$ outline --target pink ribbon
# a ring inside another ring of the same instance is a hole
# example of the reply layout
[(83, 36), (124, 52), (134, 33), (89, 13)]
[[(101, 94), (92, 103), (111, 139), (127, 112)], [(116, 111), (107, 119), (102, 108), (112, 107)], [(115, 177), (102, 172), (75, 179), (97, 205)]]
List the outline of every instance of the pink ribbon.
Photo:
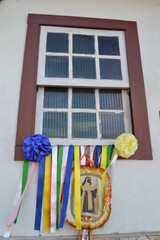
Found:
[(20, 197), (16, 206), (14, 207), (12, 212), (8, 220), (7, 224), (7, 228), (9, 228), (13, 223), (17, 215), (18, 210), (20, 206), (26, 192), (30, 181), (31, 179), (36, 166), (36, 162), (32, 162), (31, 167), (27, 181), (25, 188), (22, 195)]
[(85, 166), (86, 162), (85, 149), (84, 145), (82, 145), (80, 146), (81, 150), (81, 158), (83, 155), (83, 157), (80, 164)]
[(93, 155), (95, 147), (96, 146), (91, 145), (90, 148), (90, 159), (93, 163)]
[(56, 213), (57, 197), (56, 198), (57, 190), (57, 164), (58, 150), (58, 146), (56, 145), (54, 146), (52, 146), (52, 166), (51, 183), (51, 211), (50, 218), (51, 216), (50, 222), (51, 220), (50, 232), (53, 233), (56, 231)]

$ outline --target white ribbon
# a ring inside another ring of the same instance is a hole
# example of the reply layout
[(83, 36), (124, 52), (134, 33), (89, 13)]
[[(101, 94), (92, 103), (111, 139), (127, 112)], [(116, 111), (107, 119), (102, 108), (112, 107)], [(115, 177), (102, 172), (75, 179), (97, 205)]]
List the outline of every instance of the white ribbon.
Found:
[(52, 146), (52, 165), (51, 186), (51, 222), (50, 220), (51, 224), (50, 231), (52, 233), (56, 232), (56, 210), (57, 194), (57, 161), (58, 147), (56, 146)]
[(102, 154), (100, 154), (98, 161), (98, 167), (100, 165), (100, 161), (101, 161)]
[(118, 156), (118, 152), (116, 153), (115, 154), (113, 158), (109, 167), (108, 172), (110, 178), (110, 182), (112, 186), (112, 184), (113, 170), (116, 164), (116, 163)]
[(85, 240), (85, 238), (87, 231), (85, 228), (83, 231), (82, 238), (82, 240)]

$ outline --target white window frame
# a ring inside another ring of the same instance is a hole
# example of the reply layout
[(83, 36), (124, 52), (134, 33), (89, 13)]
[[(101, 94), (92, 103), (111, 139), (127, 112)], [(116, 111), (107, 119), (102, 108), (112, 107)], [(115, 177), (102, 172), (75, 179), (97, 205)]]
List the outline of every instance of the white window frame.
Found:
[[(102, 144), (110, 144), (115, 142), (115, 139), (100, 139), (99, 125), (98, 118), (99, 120), (98, 113), (104, 111), (99, 109), (99, 101), (97, 89), (104, 89), (108, 88), (115, 89), (122, 89), (122, 94), (123, 110), (105, 110), (105, 112), (113, 112), (117, 113), (124, 112), (124, 118), (125, 130), (127, 133), (132, 132), (130, 111), (129, 96), (128, 97), (129, 83), (128, 70), (126, 54), (125, 35), (123, 31), (94, 30), (86, 29), (64, 28), (59, 27), (55, 27), (41, 26), (40, 41), (39, 53), (37, 85), (38, 87), (37, 95), (37, 99), (35, 133), (42, 133), (43, 115), (43, 111), (53, 111), (60, 112), (64, 111), (68, 112), (68, 138), (50, 138), (51, 144), (60, 144), (64, 145), (73, 144), (93, 145)], [(72, 119), (71, 112), (83, 112), (87, 111), (92, 112), (92, 110), (79, 109), (71, 109), (71, 105), (72, 101), (71, 96), (71, 87), (88, 88), (95, 88), (96, 102), (97, 109), (93, 110), (96, 114), (97, 126), (97, 135), (98, 139), (88, 139), (80, 138), (73, 139), (71, 138), (72, 124)], [(45, 86), (62, 87), (68, 87), (68, 109), (43, 109), (44, 88)], [(82, 79), (78, 78), (76, 79), (72, 77), (72, 56), (95, 57), (96, 67), (97, 79)], [(69, 56), (69, 78), (45, 78), (45, 56)], [(105, 80), (100, 79), (99, 62), (99, 58), (120, 59), (121, 62), (122, 80)], [(65, 33), (69, 33), (69, 53), (54, 53), (46, 52), (46, 46), (47, 34), (48, 32)], [(72, 34), (76, 34), (95, 35), (95, 54), (72, 54)], [(110, 56), (98, 55), (98, 43), (97, 36), (118, 36), (120, 52), (120, 56)]]
[[(114, 88), (129, 88), (129, 83), (128, 70), (126, 54), (125, 35), (123, 31), (96, 30), (86, 29), (65, 28), (53, 27), (47, 27), (41, 26), (40, 43), (40, 47), (38, 65), (38, 72), (37, 85), (42, 86), (59, 86), (74, 87), (78, 87), (107, 88), (105, 87)], [(72, 56), (91, 57), (95, 57), (96, 67), (97, 79), (88, 79), (72, 78)], [(69, 78), (55, 78), (45, 77), (45, 59), (46, 55), (49, 56), (69, 56)], [(105, 59), (103, 58), (116, 59), (120, 59), (121, 62), (122, 80), (104, 80), (100, 79), (99, 64), (99, 57)], [(48, 32), (65, 33), (69, 33), (69, 53), (60, 53), (46, 52), (46, 46), (47, 34)], [(72, 34), (76, 34), (95, 35), (95, 54), (86, 54), (72, 53)], [(120, 56), (107, 55), (107, 56), (102, 55), (98, 55), (98, 45), (97, 36), (118, 36), (119, 40)]]

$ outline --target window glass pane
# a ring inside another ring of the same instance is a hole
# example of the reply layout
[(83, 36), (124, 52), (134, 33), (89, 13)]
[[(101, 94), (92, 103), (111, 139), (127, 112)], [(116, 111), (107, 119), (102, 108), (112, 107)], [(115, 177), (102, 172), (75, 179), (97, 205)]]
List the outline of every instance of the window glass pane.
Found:
[(112, 90), (104, 89), (100, 89), (99, 91), (99, 95), (100, 109), (110, 109), (123, 110), (122, 98), (122, 94), (120, 90)]
[(68, 34), (64, 33), (47, 33), (47, 37), (46, 50), (48, 52), (59, 52), (68, 53)]
[(100, 123), (101, 129), (100, 128), (101, 134), (101, 138), (104, 139), (113, 139), (117, 138), (118, 135), (125, 132), (124, 121), (124, 113), (117, 114), (115, 113), (100, 113), (100, 117), (101, 125)]
[(80, 78), (95, 79), (96, 77), (95, 63), (95, 59), (94, 58), (84, 57), (73, 57), (73, 78)]
[(72, 137), (75, 138), (97, 138), (97, 134), (96, 119), (96, 114), (94, 113), (72, 113)]
[(72, 108), (79, 108), (94, 109), (96, 108), (95, 97), (95, 93), (93, 89), (84, 89), (78, 88), (80, 89), (73, 89), (72, 96)]
[(68, 78), (68, 57), (56, 56), (46, 56), (45, 73), (45, 77), (53, 77)]
[(43, 115), (43, 134), (48, 137), (53, 138), (67, 138), (68, 132), (67, 125), (68, 127), (68, 113), (66, 112), (44, 112)]
[(66, 88), (61, 88), (45, 87), (44, 94), (44, 100), (43, 107), (46, 108), (68, 108), (68, 89)]
[(102, 55), (120, 55), (119, 46), (119, 42), (118, 37), (109, 37), (99, 36), (98, 39), (99, 54)]
[(73, 53), (91, 54), (94, 54), (95, 53), (94, 44), (94, 36), (82, 35), (73, 35)]
[(122, 80), (121, 65), (121, 63), (119, 59), (100, 59), (100, 73), (101, 79), (109, 79)]

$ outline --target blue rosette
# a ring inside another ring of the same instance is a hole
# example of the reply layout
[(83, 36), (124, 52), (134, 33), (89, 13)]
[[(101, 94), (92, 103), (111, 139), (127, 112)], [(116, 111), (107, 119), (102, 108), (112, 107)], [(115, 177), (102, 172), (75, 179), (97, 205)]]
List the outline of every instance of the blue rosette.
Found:
[(51, 152), (51, 145), (48, 138), (41, 134), (34, 134), (36, 135), (27, 136), (23, 141), (23, 153), (26, 160), (33, 162), (39, 162), (42, 158), (43, 157), (49, 155)]

